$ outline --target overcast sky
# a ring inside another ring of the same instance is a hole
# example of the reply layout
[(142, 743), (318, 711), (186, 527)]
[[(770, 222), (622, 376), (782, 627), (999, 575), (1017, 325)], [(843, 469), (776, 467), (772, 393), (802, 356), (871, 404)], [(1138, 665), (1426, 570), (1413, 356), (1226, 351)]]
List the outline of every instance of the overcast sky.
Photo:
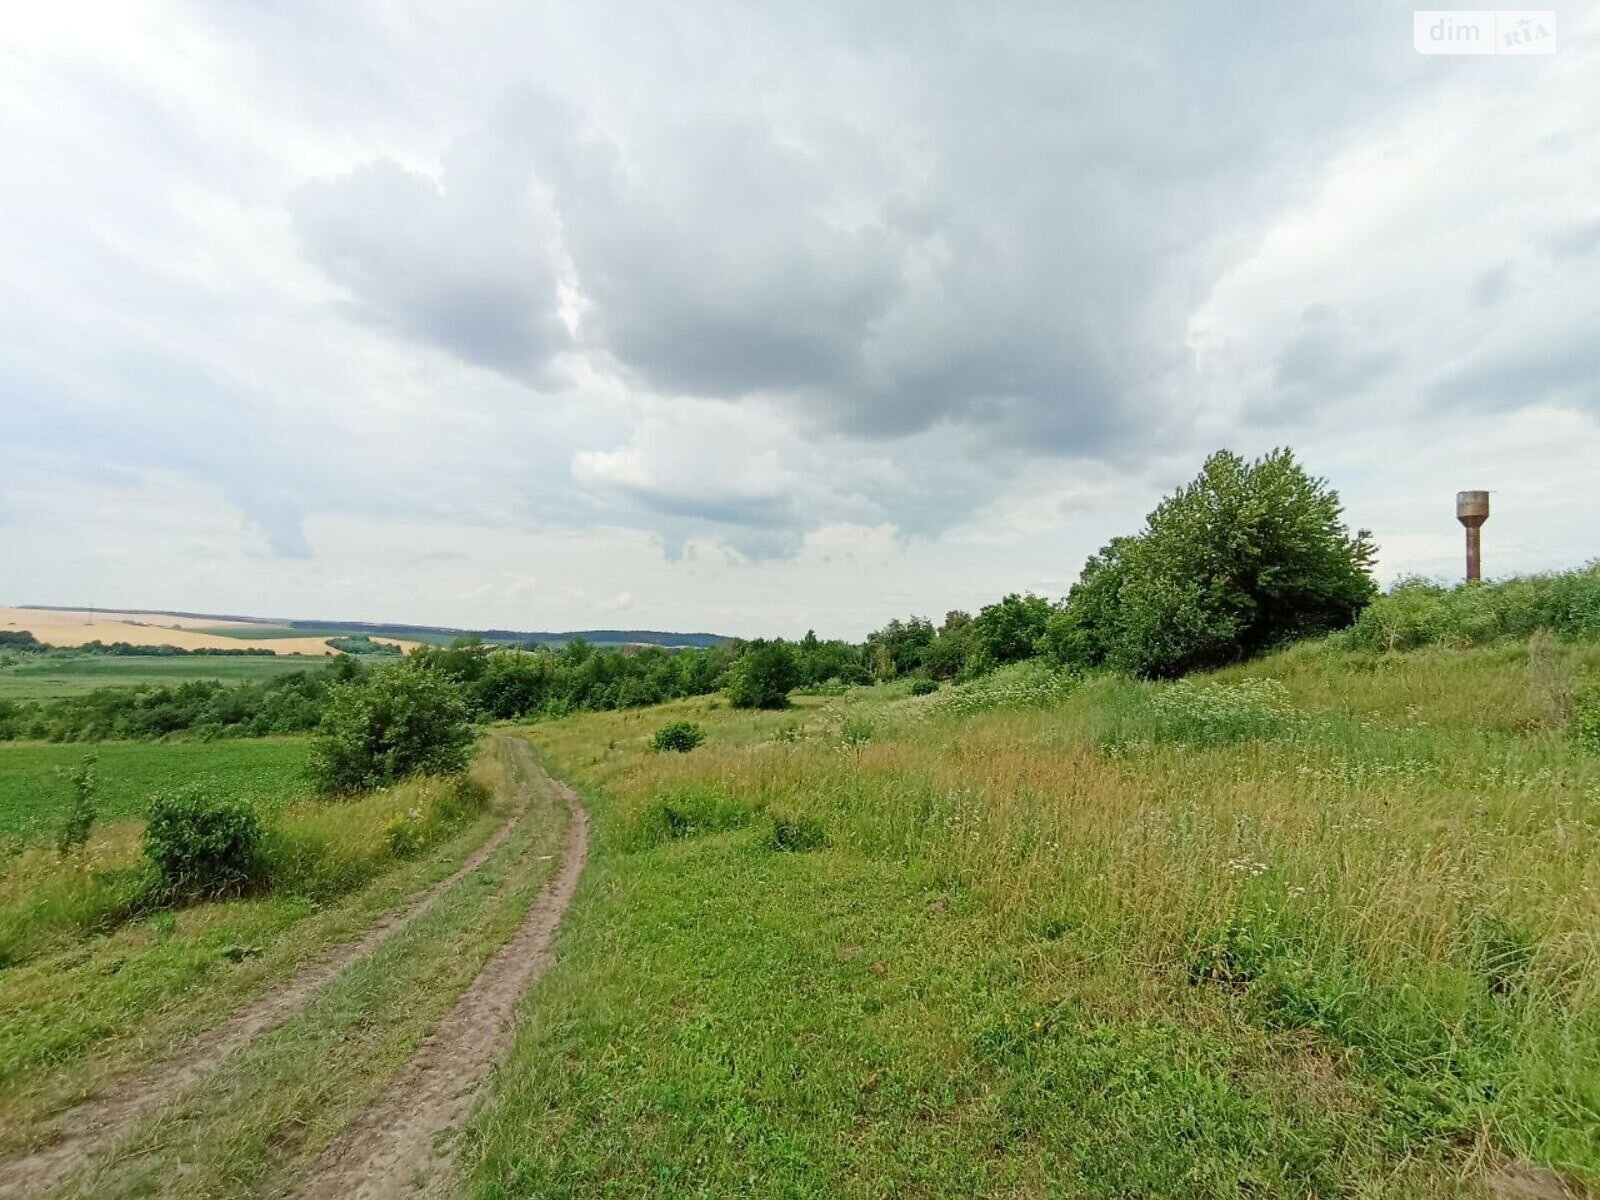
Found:
[(1426, 57), (1413, 51), (1411, 8), (1358, 3), (1105, 5), (1072, 17), (1061, 6), (515, 3), (63, 3), (6, 5), (0, 46), (0, 600), (547, 629), (606, 626), (857, 636), (895, 614), (976, 607), (1010, 590), (1063, 594), (1089, 551), (1125, 531), (1220, 445), (1253, 454), (1287, 443), (1334, 485), (1381, 546), (1380, 576), (1459, 573), (1456, 489), (1493, 489), (1484, 560), (1491, 575), (1576, 564), (1600, 553), (1600, 22), (1588, 4), (1561, 10), (1555, 55)]

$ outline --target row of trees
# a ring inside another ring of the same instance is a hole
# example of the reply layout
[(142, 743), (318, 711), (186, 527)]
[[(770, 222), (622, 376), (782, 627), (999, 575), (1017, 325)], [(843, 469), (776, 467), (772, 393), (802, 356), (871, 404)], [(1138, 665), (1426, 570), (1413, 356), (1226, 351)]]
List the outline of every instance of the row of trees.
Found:
[(319, 668), (293, 672), (267, 681), (233, 684), (201, 680), (173, 684), (102, 688), (82, 695), (31, 703), (0, 700), (0, 740), (93, 741), (107, 739), (148, 739), (186, 732), (202, 736), (258, 736), (304, 732), (318, 726), (333, 685), (355, 679), (363, 670), (355, 660), (342, 656)]
[(973, 615), (953, 610), (938, 628), (922, 617), (895, 620), (868, 636), (864, 648), (876, 678), (911, 674), (930, 679), (966, 678), (1023, 658), (1043, 656), (1070, 670), (1110, 669), (1146, 677), (1170, 677), (1236, 662), (1293, 640), (1349, 626), (1377, 593), (1370, 571), (1375, 550), (1368, 531), (1349, 532), (1338, 495), (1324, 480), (1309, 475), (1285, 448), (1250, 462), (1227, 450), (1210, 456), (1196, 479), (1159, 503), (1136, 535), (1115, 538), (1087, 561), (1078, 582), (1058, 605), (1034, 595), (1010, 595)]
[(208, 647), (188, 648), (171, 645), (134, 644), (121, 641), (106, 643), (97, 639), (70, 647), (62, 647), (40, 642), (31, 631), (0, 631), (0, 650), (10, 650), (26, 654), (68, 656), (92, 655), (118, 657), (216, 657), (273, 656), (275, 650), (262, 647)]

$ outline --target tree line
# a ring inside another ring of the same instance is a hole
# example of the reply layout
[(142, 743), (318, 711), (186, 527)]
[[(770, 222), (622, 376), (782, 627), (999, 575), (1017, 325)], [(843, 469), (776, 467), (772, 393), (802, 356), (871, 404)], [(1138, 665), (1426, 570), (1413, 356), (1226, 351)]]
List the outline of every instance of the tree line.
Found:
[(1225, 450), (1209, 457), (1196, 479), (1160, 502), (1137, 533), (1114, 539), (1087, 561), (1077, 584), (1057, 603), (1033, 594), (1010, 594), (972, 613), (951, 610), (938, 625), (922, 615), (890, 620), (859, 643), (821, 638), (736, 640), (702, 649), (599, 648), (578, 637), (560, 649), (493, 647), (471, 636), (446, 647), (420, 645), (395, 667), (368, 667), (344, 655), (324, 668), (233, 686), (203, 682), (107, 690), (30, 705), (0, 702), (0, 738), (67, 740), (161, 736), (186, 731), (208, 736), (302, 732), (317, 727), (334, 693), (378, 670), (421, 672), (449, 683), (469, 719), (537, 719), (581, 711), (638, 707), (723, 691), (735, 707), (781, 708), (794, 689), (827, 690), (906, 677), (930, 683), (974, 678), (1006, 664), (1037, 656), (1070, 671), (1113, 670), (1148, 677), (1168, 677), (1238, 661), (1291, 640), (1349, 626), (1377, 592), (1369, 571), (1374, 553), (1369, 533), (1346, 528), (1337, 492), (1302, 468), (1289, 450), (1277, 450), (1252, 462)]
[(0, 650), (9, 650), (24, 654), (62, 656), (93, 655), (119, 657), (210, 657), (273, 656), (274, 649), (258, 647), (208, 647), (188, 648), (165, 644), (160, 645), (134, 644), (121, 641), (106, 643), (97, 639), (71, 647), (62, 647), (38, 641), (32, 631), (0, 631)]

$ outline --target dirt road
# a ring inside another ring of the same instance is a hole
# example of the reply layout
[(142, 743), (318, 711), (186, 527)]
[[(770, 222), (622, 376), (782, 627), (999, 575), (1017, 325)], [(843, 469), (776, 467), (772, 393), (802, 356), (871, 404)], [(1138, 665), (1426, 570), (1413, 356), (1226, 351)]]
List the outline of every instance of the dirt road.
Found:
[[(330, 949), (217, 1026), (196, 1037), (176, 1055), (139, 1074), (105, 1084), (103, 1096), (75, 1106), (51, 1120), (41, 1148), (0, 1161), (0, 1200), (43, 1196), (76, 1167), (112, 1146), (150, 1114), (187, 1092), (237, 1052), (290, 1019), (327, 985), (398, 935), (491, 858), (528, 814), (531, 787), (555, 788), (571, 814), (560, 872), (539, 896), (516, 933), (487, 964), (378, 1106), (343, 1134), (306, 1181), (315, 1190), (323, 1177), (346, 1179), (353, 1166), (370, 1162), (383, 1179), (400, 1149), (386, 1145), (384, 1123), (404, 1119), (406, 1129), (423, 1129), (422, 1149), (429, 1150), (432, 1133), (458, 1120), (470, 1104), (478, 1077), (499, 1051), (515, 1001), (547, 962), (551, 937), (581, 874), (587, 846), (587, 817), (571, 791), (543, 776), (524, 741), (509, 738), (504, 743), (516, 788), (512, 810), (503, 824), (451, 874), (376, 921), (361, 937)], [(399, 1195), (340, 1185), (330, 1191), (310, 1190), (307, 1195)]]
[[(448, 1153), (441, 1150), (441, 1134), (456, 1130), (469, 1112), (490, 1068), (509, 1047), (516, 1004), (551, 962), (551, 945), (558, 924), (577, 887), (587, 858), (588, 817), (570, 787), (554, 782), (571, 815), (559, 874), (545, 887), (515, 935), (496, 953), (390, 1087), (388, 1093), (340, 1136), (311, 1172), (298, 1195), (305, 1200), (389, 1200), (438, 1192), (447, 1186)], [(527, 755), (526, 743), (518, 743), (521, 754)], [(528, 754), (528, 768), (537, 771)]]

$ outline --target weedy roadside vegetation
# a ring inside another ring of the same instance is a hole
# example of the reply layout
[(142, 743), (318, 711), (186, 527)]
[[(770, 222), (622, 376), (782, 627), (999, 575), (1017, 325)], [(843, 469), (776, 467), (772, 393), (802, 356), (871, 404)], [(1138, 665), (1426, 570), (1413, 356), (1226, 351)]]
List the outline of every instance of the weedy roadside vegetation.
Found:
[[(168, 905), (274, 891), (323, 901), (362, 886), (398, 860), (416, 857), (466, 824), (486, 807), (489, 789), (463, 774), (475, 736), (458, 693), (436, 674), (398, 667), (340, 686), (316, 740), (297, 748), (298, 762), (311, 764), (293, 785), (299, 798), (269, 812), (248, 790), (233, 788), (225, 770), (213, 776), (205, 768), (249, 753), (242, 743), (199, 743), (200, 755), (171, 756), (189, 770), (184, 781), (147, 792), (130, 814), (145, 818), (106, 825), (98, 838), (90, 839), (85, 797), (97, 787), (86, 761), (79, 762), (61, 836), (84, 848), (71, 865), (22, 843), (15, 847), (0, 883), (0, 965), (18, 964), (83, 936), (107, 931)], [(176, 747), (149, 746), (143, 756), (165, 761)], [(372, 802), (375, 785), (403, 781)], [(106, 763), (139, 760), (107, 754)]]
[[(21, 848), (0, 875), (0, 1123), (0, 1149), (12, 1149), (32, 1123), (80, 1094), (87, 1083), (148, 1062), (334, 942), (351, 937), (417, 889), (446, 874), (488, 835), (504, 814), (503, 763), (491, 742), (463, 775), (413, 778), (393, 787), (331, 801), (301, 784), (297, 795), (244, 802), (222, 788), (172, 789), (152, 805), (150, 822), (122, 818), (96, 825), (86, 845), (63, 861), (41, 838)], [(205, 743), (204, 748), (225, 755), (238, 743)], [(100, 753), (124, 762), (115, 743)], [(172, 747), (141, 745), (151, 755)]]

